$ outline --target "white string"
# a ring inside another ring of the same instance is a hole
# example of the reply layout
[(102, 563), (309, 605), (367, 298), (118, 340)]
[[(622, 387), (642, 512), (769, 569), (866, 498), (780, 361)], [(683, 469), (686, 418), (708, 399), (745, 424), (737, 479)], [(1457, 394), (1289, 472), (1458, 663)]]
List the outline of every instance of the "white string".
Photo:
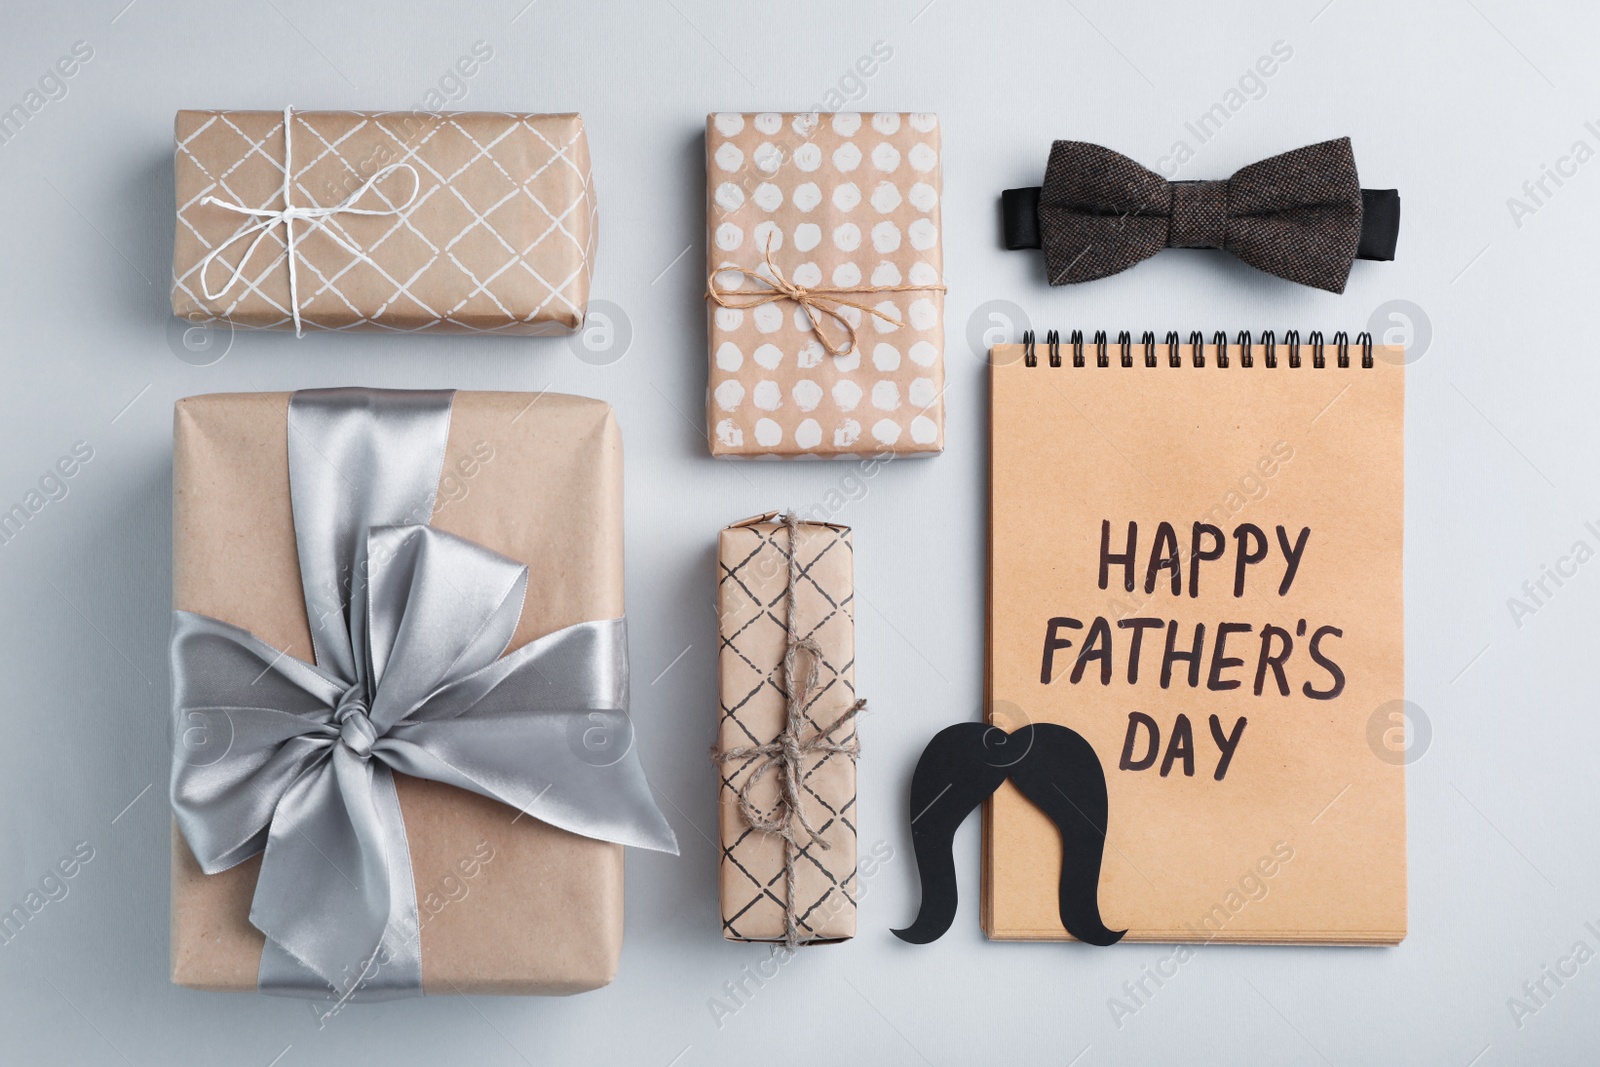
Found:
[[(208, 300), (217, 300), (237, 284), (257, 247), (280, 222), (285, 226), (291, 308), (297, 337), (303, 336), (298, 289), (295, 249), (299, 237), (293, 229), (294, 220), (305, 220), (311, 224), (311, 232), (320, 231), (359, 260), (375, 267), (379, 266), (361, 250), (351, 245), (326, 226), (326, 221), (334, 215), (344, 213), (372, 216), (398, 215), (409, 208), (420, 192), (421, 177), (409, 163), (396, 163), (380, 169), (343, 201), (331, 207), (297, 207), (290, 202), (293, 169), (291, 149), (292, 106), (284, 110), (284, 179), (282, 191), (283, 209), (249, 208), (238, 202), (229, 202), (209, 195), (200, 202), (257, 219), (208, 254), (201, 262), (200, 273), (203, 293)], [(410, 173), (414, 181), (410, 196), (397, 206), (385, 209), (365, 209), (352, 206), (387, 176), (402, 170)], [(212, 293), (207, 277), (212, 262), (241, 239), (256, 235), (220, 290)]]

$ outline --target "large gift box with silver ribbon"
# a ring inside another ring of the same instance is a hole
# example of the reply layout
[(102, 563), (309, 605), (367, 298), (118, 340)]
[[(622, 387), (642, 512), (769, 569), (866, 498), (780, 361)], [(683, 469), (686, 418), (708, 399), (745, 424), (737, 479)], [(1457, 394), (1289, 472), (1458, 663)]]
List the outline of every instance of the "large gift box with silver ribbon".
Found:
[(331, 1013), (348, 1001), (441, 993), (573, 993), (605, 985), (616, 971), (623, 925), (622, 844), (676, 852), (673, 834), (654, 803), (632, 743), (624, 614), (621, 442), (610, 406), (594, 400), (551, 394), (331, 390), (189, 397), (175, 408), (174, 517), (172, 977), (179, 984), (324, 999)]
[(550, 334), (574, 331), (585, 315), (596, 236), (596, 207), (581, 116), (490, 113), (283, 111), (179, 111), (175, 124), (176, 232), (171, 303), (175, 314), (192, 322), (222, 321), (253, 328)]

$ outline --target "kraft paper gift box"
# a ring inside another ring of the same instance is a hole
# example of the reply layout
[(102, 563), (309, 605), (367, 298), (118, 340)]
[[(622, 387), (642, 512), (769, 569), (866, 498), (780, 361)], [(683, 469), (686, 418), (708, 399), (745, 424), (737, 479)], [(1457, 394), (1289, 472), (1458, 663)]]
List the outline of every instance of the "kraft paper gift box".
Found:
[[(173, 264), (173, 314), (193, 322), (226, 321), (242, 328), (297, 329), (284, 222), (263, 214), (284, 210), (285, 157), (290, 156), (289, 201), (298, 211), (353, 207), (321, 217), (295, 218), (294, 278), (301, 325), (308, 329), (550, 334), (574, 331), (585, 317), (596, 236), (596, 213), (586, 136), (579, 114), (295, 111), (289, 121), (290, 143), (285, 142), (285, 112), (184, 110), (175, 121), (176, 234)], [(258, 246), (251, 250), (260, 225), (270, 222)]]
[[(719, 542), (719, 720), (716, 750), (719, 776), (720, 900), (724, 937), (736, 941), (785, 941), (787, 889), (784, 838), (750, 827), (739, 806), (739, 790), (761, 767), (764, 757), (725, 758), (737, 749), (771, 744), (785, 728), (787, 706), (784, 667), (788, 630), (790, 532), (770, 513), (722, 529)], [(856, 737), (854, 717), (839, 720), (857, 702), (854, 681), (853, 550), (849, 527), (801, 521), (793, 546), (801, 577), (795, 592), (797, 636), (816, 642), (817, 683), (805, 699), (800, 742), (810, 741), (839, 721), (826, 740), (853, 747)], [(854, 760), (842, 752), (805, 752), (797, 768), (801, 803), (821, 842), (800, 833), (794, 866), (798, 941), (837, 941), (855, 936), (857, 912), (857, 772)], [(752, 803), (765, 814), (777, 808), (782, 767), (774, 767), (752, 788)], [(804, 652), (797, 666), (805, 670)]]
[[(566, 832), (478, 794), (396, 773), (418, 900), (424, 993), (571, 994), (603, 986), (615, 976), (623, 931), (623, 847)], [(612, 411), (603, 401), (546, 393), (529, 410), (530, 393), (456, 392), (432, 525), (529, 564), (527, 593), (511, 649), (574, 623), (619, 617), (624, 612), (621, 438)], [(174, 606), (243, 627), (278, 648), (306, 659), (310, 643), (291, 513), (286, 422), (289, 393), (199, 395), (178, 402), (174, 422)], [(210, 990), (255, 990), (264, 939), (248, 920), (260, 855), (217, 875), (203, 875), (186, 842), (173, 832), (170, 973), (178, 984)]]
[[(709, 346), (708, 434), (712, 454), (729, 456), (804, 457), (937, 454), (943, 447), (943, 288), (939, 127), (932, 114), (722, 113), (708, 116), (706, 137)], [(741, 270), (771, 278), (772, 267), (786, 282), (809, 289), (822, 312), (810, 315), (789, 297), (763, 302), (773, 287)], [(855, 330), (855, 345), (846, 351), (847, 323)]]

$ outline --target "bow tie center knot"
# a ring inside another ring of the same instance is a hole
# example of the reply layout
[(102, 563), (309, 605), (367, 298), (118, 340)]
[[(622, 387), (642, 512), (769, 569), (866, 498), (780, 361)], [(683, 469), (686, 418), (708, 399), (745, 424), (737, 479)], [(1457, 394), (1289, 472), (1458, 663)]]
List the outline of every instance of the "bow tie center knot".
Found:
[(1228, 181), (1193, 181), (1173, 183), (1167, 247), (1208, 248), (1225, 248), (1228, 199)]
[(364, 759), (368, 757), (377, 738), (377, 732), (371, 721), (365, 691), (359, 686), (353, 686), (342, 695), (333, 717), (340, 725), (340, 740), (355, 755)]

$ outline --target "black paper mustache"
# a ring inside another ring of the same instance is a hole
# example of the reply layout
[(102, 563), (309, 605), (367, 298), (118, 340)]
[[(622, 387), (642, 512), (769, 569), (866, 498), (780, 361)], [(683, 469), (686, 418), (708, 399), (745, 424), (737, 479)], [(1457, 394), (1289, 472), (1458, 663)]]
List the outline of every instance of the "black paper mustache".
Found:
[(922, 888), (921, 906), (914, 923), (893, 933), (913, 945), (929, 943), (946, 933), (957, 912), (957, 893), (952, 846), (954, 834), (967, 815), (1009, 778), (1058, 828), (1063, 846), (1058, 909), (1063, 926), (1075, 938), (1091, 945), (1108, 946), (1120, 940), (1125, 932), (1106, 928), (1098, 910), (1098, 886), (1108, 815), (1105, 775), (1094, 749), (1076, 731), (1054, 724), (1029, 724), (1009, 733), (984, 723), (969, 722), (947, 727), (932, 738), (920, 758), (912, 779), (910, 807), (913, 845)]

